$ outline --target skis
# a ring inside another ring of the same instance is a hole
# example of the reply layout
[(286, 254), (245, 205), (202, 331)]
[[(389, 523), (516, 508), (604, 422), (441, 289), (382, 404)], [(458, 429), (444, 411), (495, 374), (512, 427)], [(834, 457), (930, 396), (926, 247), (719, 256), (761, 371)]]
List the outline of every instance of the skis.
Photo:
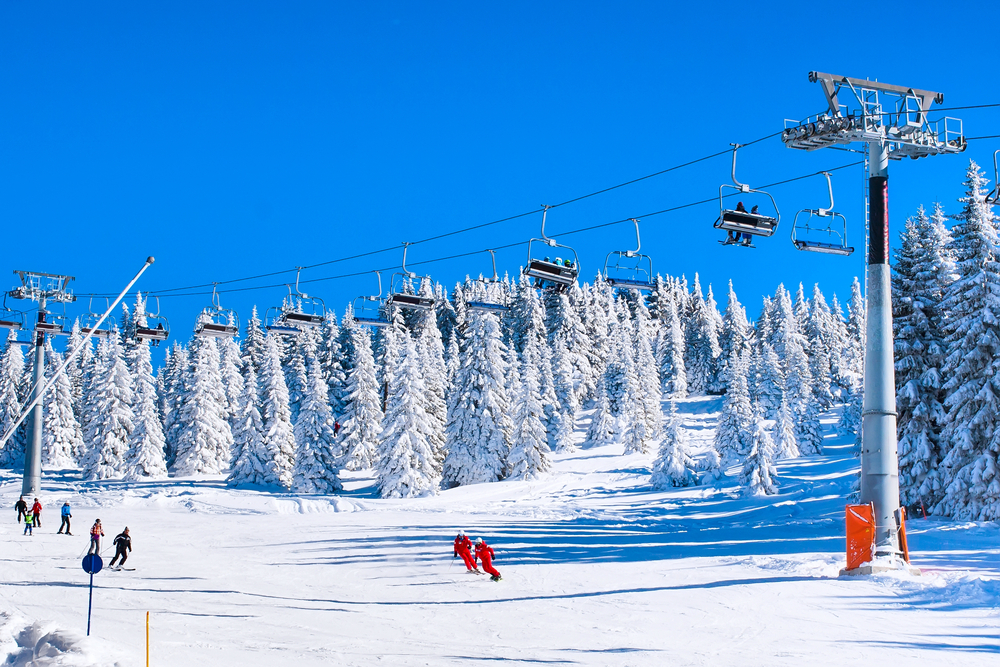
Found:
[(135, 568), (113, 567), (109, 566), (108, 570), (119, 571), (135, 571)]

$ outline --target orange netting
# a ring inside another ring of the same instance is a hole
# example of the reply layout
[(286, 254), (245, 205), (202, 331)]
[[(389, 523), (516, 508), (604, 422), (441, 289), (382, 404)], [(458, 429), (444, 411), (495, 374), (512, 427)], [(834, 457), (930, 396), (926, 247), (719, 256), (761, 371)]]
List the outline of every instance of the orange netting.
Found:
[(846, 505), (846, 541), (847, 569), (852, 570), (873, 559), (875, 527), (873, 505)]

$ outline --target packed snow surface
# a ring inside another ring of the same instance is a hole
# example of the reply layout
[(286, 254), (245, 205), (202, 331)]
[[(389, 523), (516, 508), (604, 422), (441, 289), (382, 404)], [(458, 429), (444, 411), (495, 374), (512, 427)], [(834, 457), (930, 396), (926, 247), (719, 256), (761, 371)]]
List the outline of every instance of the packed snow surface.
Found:
[[(996, 665), (1000, 652), (1000, 526), (913, 518), (908, 525), (913, 558), (924, 574), (837, 578), (844, 561), (843, 510), (858, 467), (847, 439), (833, 434), (834, 413), (823, 419), (825, 455), (777, 462), (779, 495), (747, 498), (737, 489), (735, 467), (720, 485), (654, 493), (649, 486), (649, 468), (656, 454), (623, 456), (621, 443), (553, 455), (553, 471), (536, 480), (473, 485), (424, 499), (376, 500), (373, 480), (360, 473), (348, 479), (344, 495), (302, 496), (226, 488), (221, 476), (162, 480), (154, 483), (81, 482), (77, 471), (45, 471), (43, 527), (24, 537), (12, 511), (0, 526), (0, 646), (12, 665), (139, 665), (145, 658), (145, 612), (151, 613), (151, 665), (470, 665), (491, 663), (581, 665), (762, 665), (929, 664)], [(102, 571), (95, 576), (92, 631), (86, 639), (88, 577), (81, 568), (89, 528), (98, 517), (106, 527), (105, 564), (110, 560), (112, 537), (128, 525), (135, 545), (125, 571)], [(502, 582), (466, 573), (460, 560), (452, 559), (452, 539), (460, 527), (495, 547)], [(711, 439), (721, 402), (713, 397), (678, 402), (696, 458)], [(17, 500), (20, 477), (4, 470), (1, 491), (8, 508)], [(74, 536), (57, 535), (59, 505), (72, 503)], [(576, 425), (578, 440), (586, 429), (586, 418)]]

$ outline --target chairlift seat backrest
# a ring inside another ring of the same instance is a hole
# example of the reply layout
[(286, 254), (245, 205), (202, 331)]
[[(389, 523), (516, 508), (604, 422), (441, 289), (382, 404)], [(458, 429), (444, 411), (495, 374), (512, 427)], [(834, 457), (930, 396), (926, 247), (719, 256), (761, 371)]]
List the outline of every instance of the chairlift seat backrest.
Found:
[(431, 297), (427, 297), (411, 294), (401, 293), (391, 294), (389, 301), (390, 304), (399, 306), (406, 309), (419, 310), (428, 310), (434, 307), (435, 303), (435, 299)]
[(160, 323), (156, 328), (146, 327), (136, 327), (136, 337), (141, 340), (163, 341), (167, 340), (169, 332)]
[(57, 335), (65, 334), (65, 328), (63, 324), (56, 322), (36, 322), (35, 327), (36, 330)]
[(501, 304), (476, 301), (471, 301), (466, 304), (467, 309), (474, 311), (481, 312), (504, 313), (510, 311), (509, 307)]
[(86, 335), (90, 334), (94, 337), (99, 338), (105, 338), (109, 337), (111, 333), (109, 329), (101, 329), (89, 327), (81, 327), (80, 330), (81, 334)]
[(654, 284), (646, 280), (617, 277), (609, 277), (605, 279), (606, 283), (613, 287), (620, 287), (640, 290), (641, 291), (651, 291), (656, 288)]
[(715, 226), (724, 230), (768, 237), (772, 236), (777, 227), (779, 221), (774, 217), (731, 210), (724, 210), (719, 220)]
[(237, 327), (231, 325), (213, 322), (201, 322), (195, 330), (195, 336), (206, 337), (212, 337), (216, 338), (223, 337), (235, 337), (237, 334)]
[(578, 274), (578, 270), (576, 266), (568, 267), (552, 262), (548, 262), (543, 260), (531, 259), (524, 271), (525, 275), (531, 277), (554, 282), (564, 285), (571, 285), (576, 281)]
[(288, 322), (293, 322), (298, 325), (308, 326), (310, 327), (322, 325), (325, 320), (324, 316), (289, 310), (284, 313), (283, 319)]
[(840, 244), (829, 243), (817, 241), (795, 240), (794, 243), (798, 250), (815, 252), (845, 256), (849, 256), (854, 252), (854, 248)]
[(0, 328), (4, 328), (14, 330), (21, 330), (23, 327), (23, 321), (17, 320), (2, 318), (0, 321)]

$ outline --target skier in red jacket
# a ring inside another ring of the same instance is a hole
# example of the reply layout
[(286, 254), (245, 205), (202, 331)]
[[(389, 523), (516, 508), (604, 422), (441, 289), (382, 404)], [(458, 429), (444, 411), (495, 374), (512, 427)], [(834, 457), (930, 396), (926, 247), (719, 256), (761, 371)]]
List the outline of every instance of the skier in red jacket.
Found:
[(496, 582), (502, 579), (501, 575), (492, 565), (492, 561), (495, 556), (493, 549), (486, 544), (482, 538), (475, 539), (475, 553), (482, 564), (482, 569), (491, 575), (491, 580)]
[(481, 573), (476, 566), (475, 560), (472, 554), (472, 543), (468, 536), (464, 532), (460, 530), (454, 541), (454, 557), (461, 557), (466, 566), (469, 573)]

